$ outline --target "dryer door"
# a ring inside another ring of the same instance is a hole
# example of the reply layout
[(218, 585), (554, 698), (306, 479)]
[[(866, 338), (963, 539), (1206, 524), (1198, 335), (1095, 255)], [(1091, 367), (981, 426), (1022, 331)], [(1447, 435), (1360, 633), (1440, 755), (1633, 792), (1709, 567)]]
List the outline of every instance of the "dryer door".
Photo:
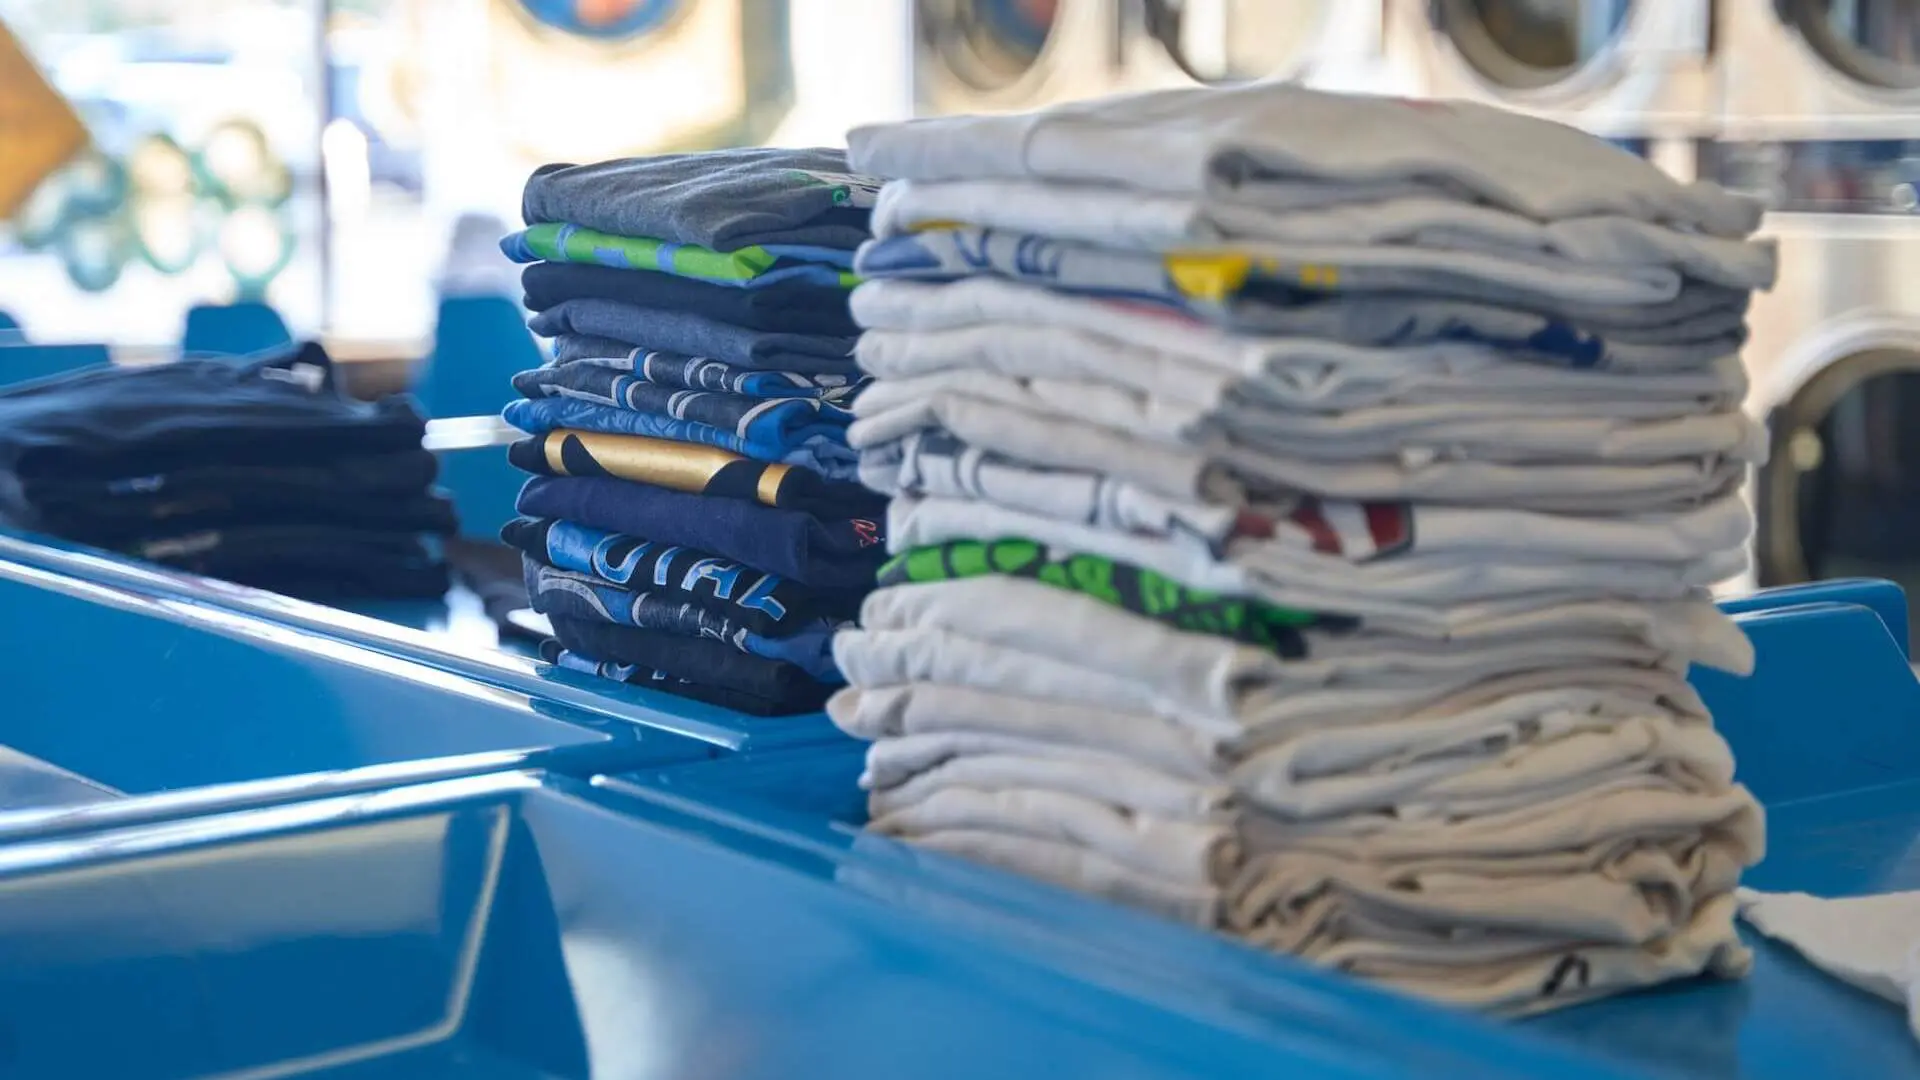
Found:
[(1920, 0), (1781, 0), (1779, 14), (1826, 64), (1855, 82), (1881, 90), (1920, 90)]
[(1757, 492), (1756, 562), (1763, 586), (1839, 577), (1868, 576), (1894, 580), (1912, 594), (1920, 587), (1920, 340), (1908, 345), (1882, 345), (1841, 357), (1812, 378), (1769, 416), (1772, 443), (1769, 464), (1761, 470)]
[(1537, 91), (1567, 83), (1596, 69), (1610, 66), (1625, 37), (1636, 0), (1431, 0), (1429, 10), (1435, 29), (1446, 36), (1461, 57), (1489, 86), (1517, 92)]
[(1270, 77), (1289, 77), (1301, 72), (1313, 59), (1328, 35), (1338, 0), (1141, 0), (1144, 31), (1189, 78), (1204, 83), (1230, 83)]
[(1037, 107), (1075, 92), (1061, 84), (1075, 81), (1059, 68), (1073, 65), (1066, 55), (1074, 28), (1069, 25), (1089, 0), (914, 0), (914, 75), (919, 109), (929, 112), (957, 112), (984, 109)]

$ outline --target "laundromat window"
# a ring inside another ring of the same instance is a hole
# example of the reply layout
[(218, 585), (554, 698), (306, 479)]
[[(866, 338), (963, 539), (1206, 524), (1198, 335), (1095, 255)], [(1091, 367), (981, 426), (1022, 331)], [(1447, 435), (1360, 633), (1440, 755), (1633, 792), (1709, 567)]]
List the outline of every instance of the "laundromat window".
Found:
[(918, 38), (929, 57), (966, 85), (989, 92), (1007, 89), (1022, 80), (1038, 63), (1054, 31), (1058, 17), (1059, 0), (915, 0), (915, 19)]
[(36, 176), (24, 203), (0, 227), (0, 307), (20, 320), (32, 338), (151, 345), (177, 341), (187, 310), (197, 303), (245, 298), (267, 300), (296, 331), (312, 332), (323, 322), (320, 120), (326, 82), (316, 47), (321, 8), (315, 0), (10, 0), (0, 6), (0, 19), (50, 86), (71, 104), (88, 130), (89, 146), (62, 167)]
[(1783, 7), (1787, 20), (1823, 60), (1852, 79), (1874, 87), (1893, 90), (1920, 90), (1920, 0), (1787, 0)]
[(1631, 13), (1633, 0), (1433, 0), (1432, 9), (1437, 27), (1448, 35), (1463, 58), (1491, 83), (1516, 89), (1538, 89), (1557, 83), (1599, 60), (1617, 44)]
[(1325, 30), (1335, 0), (1142, 0), (1146, 31), (1191, 78), (1204, 83), (1232, 83), (1292, 72)]

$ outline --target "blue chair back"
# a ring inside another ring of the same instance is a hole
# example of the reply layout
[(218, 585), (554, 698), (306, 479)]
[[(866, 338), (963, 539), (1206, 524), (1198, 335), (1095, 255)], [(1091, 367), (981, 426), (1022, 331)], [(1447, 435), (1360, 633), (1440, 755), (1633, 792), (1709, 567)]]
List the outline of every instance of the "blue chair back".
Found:
[(249, 300), (229, 305), (197, 305), (188, 312), (182, 342), (182, 352), (191, 355), (246, 356), (282, 351), (292, 345), (292, 335), (279, 314), (266, 304)]
[(0, 388), (69, 373), (81, 369), (111, 363), (111, 357), (107, 347), (101, 344), (75, 344), (37, 345), (8, 342), (9, 332), (0, 331)]

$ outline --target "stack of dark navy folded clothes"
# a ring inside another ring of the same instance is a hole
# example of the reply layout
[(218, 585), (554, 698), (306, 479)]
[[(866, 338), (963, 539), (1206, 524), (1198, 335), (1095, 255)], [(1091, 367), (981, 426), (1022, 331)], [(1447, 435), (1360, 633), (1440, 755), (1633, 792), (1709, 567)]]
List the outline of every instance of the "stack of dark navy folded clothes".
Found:
[(831, 656), (832, 633), (855, 614), (884, 556), (884, 500), (861, 485), (845, 432), (863, 379), (851, 355), (858, 334), (848, 307), (852, 253), (866, 237), (876, 181), (850, 175), (840, 150), (747, 149), (544, 167), (529, 180), (522, 205), (527, 228), (502, 240), (503, 251), (526, 265), (523, 282), (535, 332), (555, 339), (555, 362), (517, 375), (506, 419), (529, 436), (509, 448), (514, 466), (533, 474), (502, 537), (523, 552), (528, 594), (555, 633), (544, 649), (552, 663), (758, 715), (813, 712), (843, 680)]
[(432, 536), (452, 533), (457, 523), (451, 505), (432, 491), (437, 461), (422, 445), (424, 420), (406, 398), (355, 402), (339, 392), (328, 356), (311, 343), (282, 357), (242, 364), (226, 359), (188, 359), (153, 366), (96, 368), (0, 391), (0, 515), (11, 526), (120, 552), (183, 570), (310, 599), (439, 597), (448, 589), (448, 575)]

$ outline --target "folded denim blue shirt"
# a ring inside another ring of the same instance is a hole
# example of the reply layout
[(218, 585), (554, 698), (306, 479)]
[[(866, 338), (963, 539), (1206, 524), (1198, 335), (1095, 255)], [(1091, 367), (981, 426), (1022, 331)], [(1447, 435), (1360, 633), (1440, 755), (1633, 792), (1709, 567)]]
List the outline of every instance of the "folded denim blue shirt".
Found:
[(784, 627), (780, 637), (757, 634), (719, 612), (661, 591), (624, 589), (591, 576), (549, 567), (528, 556), (523, 559), (526, 589), (534, 610), (551, 617), (607, 622), (662, 633), (722, 640), (745, 653), (794, 664), (822, 682), (844, 682), (831, 655), (831, 638), (839, 624), (821, 617)]
[(763, 698), (791, 703), (793, 713), (818, 709), (833, 689), (796, 665), (739, 651), (729, 644), (708, 638), (681, 636), (633, 628), (612, 623), (551, 616), (555, 637), (563, 648), (587, 656), (641, 667), (701, 684), (725, 687)]
[(714, 685), (676, 677), (654, 669), (602, 660), (564, 648), (558, 639), (548, 639), (540, 645), (542, 659), (556, 667), (716, 706), (755, 716), (768, 717), (802, 714), (819, 710), (833, 688), (827, 684), (819, 684), (786, 700), (763, 697), (736, 688)]

